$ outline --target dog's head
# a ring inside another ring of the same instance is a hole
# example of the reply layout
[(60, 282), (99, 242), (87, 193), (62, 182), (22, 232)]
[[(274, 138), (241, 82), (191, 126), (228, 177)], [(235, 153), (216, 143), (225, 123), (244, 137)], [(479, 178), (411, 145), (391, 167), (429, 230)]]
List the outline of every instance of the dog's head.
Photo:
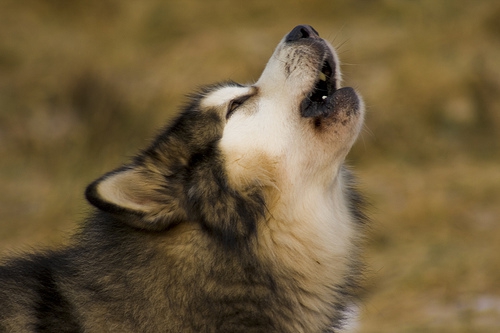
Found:
[(171, 224), (189, 220), (200, 222), (207, 229), (227, 240), (247, 236), (255, 231), (258, 219), (266, 214), (265, 206), (268, 197), (278, 198), (285, 192), (292, 196), (300, 194), (312, 187), (324, 189), (325, 193), (334, 185), (346, 155), (355, 140), (362, 125), (364, 111), (361, 99), (353, 89), (340, 87), (341, 76), (337, 56), (330, 44), (320, 37), (311, 26), (301, 25), (293, 29), (279, 44), (258, 81), (252, 85), (241, 85), (230, 82), (207, 87), (193, 97), (178, 118), (159, 135), (150, 147), (137, 156), (130, 164), (103, 176), (89, 186), (86, 193), (89, 201), (100, 209), (112, 213), (135, 227), (151, 230), (165, 229)]

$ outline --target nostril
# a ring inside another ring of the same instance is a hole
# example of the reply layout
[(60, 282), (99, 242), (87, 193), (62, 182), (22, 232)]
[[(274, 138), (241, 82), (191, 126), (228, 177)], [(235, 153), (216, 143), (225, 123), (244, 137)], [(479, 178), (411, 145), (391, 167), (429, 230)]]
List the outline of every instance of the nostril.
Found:
[(298, 25), (287, 35), (285, 41), (287, 42), (291, 42), (296, 41), (301, 39), (314, 38), (319, 38), (319, 35), (315, 29), (308, 25)]
[(298, 28), (294, 37), (297, 39), (306, 38), (308, 38), (310, 35), (306, 28), (302, 27)]

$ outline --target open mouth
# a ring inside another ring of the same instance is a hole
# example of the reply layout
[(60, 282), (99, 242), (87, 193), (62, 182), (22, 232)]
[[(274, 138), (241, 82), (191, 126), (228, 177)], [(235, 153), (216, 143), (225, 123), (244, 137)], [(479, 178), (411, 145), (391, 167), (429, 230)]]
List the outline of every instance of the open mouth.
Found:
[(337, 84), (334, 73), (334, 68), (333, 57), (330, 53), (323, 62), (317, 76), (314, 86), (301, 103), (301, 115), (304, 117), (314, 117), (328, 114), (332, 109), (331, 98), (337, 89)]

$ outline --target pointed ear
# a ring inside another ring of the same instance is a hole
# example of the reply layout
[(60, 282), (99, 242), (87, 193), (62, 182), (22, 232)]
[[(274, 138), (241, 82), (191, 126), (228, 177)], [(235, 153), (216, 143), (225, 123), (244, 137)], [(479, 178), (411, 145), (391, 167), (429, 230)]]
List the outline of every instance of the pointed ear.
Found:
[(88, 201), (99, 209), (113, 214), (119, 217), (128, 224), (135, 227), (148, 230), (162, 230), (173, 224), (178, 223), (186, 219), (186, 214), (182, 204), (182, 185), (176, 181), (176, 176), (168, 177), (139, 166), (127, 166), (109, 173), (95, 181), (88, 186), (85, 194)]

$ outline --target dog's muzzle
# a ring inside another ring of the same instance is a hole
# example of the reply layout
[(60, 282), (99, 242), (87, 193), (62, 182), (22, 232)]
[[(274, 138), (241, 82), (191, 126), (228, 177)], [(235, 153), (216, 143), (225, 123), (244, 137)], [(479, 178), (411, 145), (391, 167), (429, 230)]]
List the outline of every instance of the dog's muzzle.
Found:
[[(306, 43), (323, 54), (323, 59), (318, 70), (318, 74), (314, 85), (301, 103), (300, 108), (301, 115), (304, 117), (310, 117), (327, 116), (338, 111), (345, 108), (345, 103), (346, 99), (353, 102), (358, 103), (358, 98), (356, 92), (351, 88), (339, 88), (335, 71), (336, 68), (335, 59), (330, 48), (314, 28), (308, 25), (298, 25), (285, 38), (285, 43)], [(342, 100), (342, 107), (338, 104)]]

